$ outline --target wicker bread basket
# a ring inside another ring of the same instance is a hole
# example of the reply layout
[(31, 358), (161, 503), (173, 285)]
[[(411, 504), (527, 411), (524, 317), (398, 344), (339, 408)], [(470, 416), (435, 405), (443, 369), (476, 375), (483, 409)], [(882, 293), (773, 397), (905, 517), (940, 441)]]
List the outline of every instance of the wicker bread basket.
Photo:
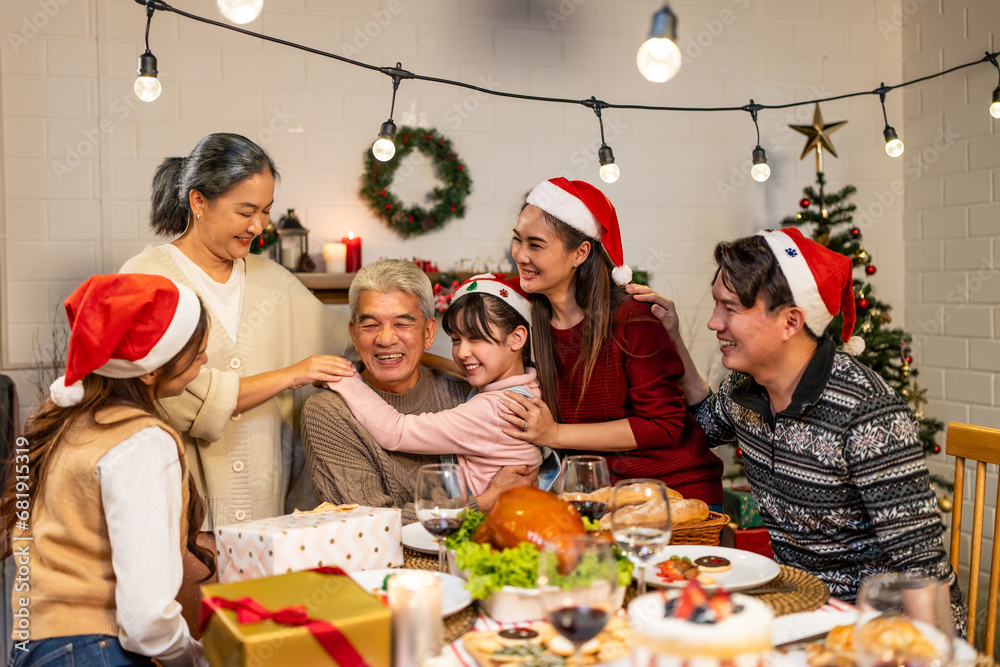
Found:
[(708, 545), (717, 547), (720, 543), (720, 537), (722, 528), (730, 523), (730, 519), (728, 515), (710, 511), (707, 519), (700, 521), (693, 521), (674, 525), (670, 544)]

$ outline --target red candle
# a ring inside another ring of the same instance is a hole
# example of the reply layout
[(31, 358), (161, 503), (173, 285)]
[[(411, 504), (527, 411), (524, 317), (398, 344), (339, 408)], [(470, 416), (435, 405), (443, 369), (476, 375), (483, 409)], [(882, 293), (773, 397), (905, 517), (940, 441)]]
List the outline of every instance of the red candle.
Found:
[(361, 248), (361, 238), (354, 235), (353, 231), (350, 231), (347, 237), (342, 237), (342, 242), (347, 246), (346, 261), (346, 271), (349, 273), (356, 272), (362, 267)]

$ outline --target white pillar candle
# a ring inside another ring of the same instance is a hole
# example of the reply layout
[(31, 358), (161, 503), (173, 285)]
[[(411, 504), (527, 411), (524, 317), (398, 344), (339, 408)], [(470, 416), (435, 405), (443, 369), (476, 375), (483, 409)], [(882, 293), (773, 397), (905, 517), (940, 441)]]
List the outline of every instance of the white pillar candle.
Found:
[(346, 256), (347, 248), (344, 243), (327, 243), (323, 245), (323, 253), (326, 273), (346, 273)]
[(388, 597), (393, 627), (393, 667), (419, 667), (440, 654), (443, 635), (442, 606), (442, 582), (435, 572), (424, 571), (405, 571), (388, 578)]

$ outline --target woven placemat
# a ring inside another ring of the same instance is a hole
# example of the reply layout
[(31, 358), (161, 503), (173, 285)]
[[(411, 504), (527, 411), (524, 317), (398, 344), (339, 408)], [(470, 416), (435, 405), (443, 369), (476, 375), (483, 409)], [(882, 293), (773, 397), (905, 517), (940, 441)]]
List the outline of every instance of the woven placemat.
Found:
[[(475, 602), (464, 609), (444, 619), (444, 643), (451, 643), (470, 630), (473, 626), (477, 618), (477, 606)], [(404, 568), (434, 571), (438, 571), (438, 556), (427, 554), (404, 547)]]
[(778, 577), (762, 586), (768, 588), (790, 586), (795, 586), (791, 591), (757, 595), (754, 597), (771, 607), (776, 616), (780, 616), (819, 609), (825, 605), (830, 596), (827, 586), (820, 580), (814, 576), (796, 568), (784, 565), (779, 565), (780, 573)]

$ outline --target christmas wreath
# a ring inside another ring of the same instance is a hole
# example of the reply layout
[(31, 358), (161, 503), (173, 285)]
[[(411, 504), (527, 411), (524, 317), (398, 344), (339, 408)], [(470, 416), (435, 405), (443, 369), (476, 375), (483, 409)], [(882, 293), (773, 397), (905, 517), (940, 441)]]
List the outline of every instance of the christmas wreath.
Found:
[[(365, 154), (365, 167), (361, 195), (370, 205), (375, 213), (391, 228), (405, 238), (417, 234), (422, 234), (441, 227), (452, 218), (464, 216), (465, 210), (465, 200), (471, 190), (471, 179), (467, 169), (452, 148), (451, 142), (432, 129), (403, 126), (398, 131), (395, 138), (396, 154), (389, 162), (378, 161), (369, 149)], [(390, 189), (396, 171), (403, 159), (414, 150), (419, 150), (432, 159), (435, 173), (444, 182), (444, 186), (432, 190), (433, 205), (429, 210), (419, 206), (407, 207)]]

